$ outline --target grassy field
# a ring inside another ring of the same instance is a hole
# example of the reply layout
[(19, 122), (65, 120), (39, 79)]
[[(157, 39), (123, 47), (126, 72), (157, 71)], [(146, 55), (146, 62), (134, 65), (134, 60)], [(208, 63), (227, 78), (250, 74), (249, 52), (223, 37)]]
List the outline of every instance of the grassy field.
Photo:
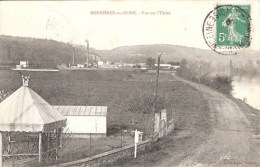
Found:
[[(108, 106), (108, 126), (119, 124), (131, 124), (131, 119), (128, 117), (132, 115), (124, 110), (126, 109), (129, 97), (140, 94), (141, 96), (142, 92), (153, 91), (155, 84), (155, 73), (148, 73), (120, 71), (71, 71), (63, 70), (65, 71), (53, 72), (30, 72), (31, 78), (29, 86), (49, 103), (53, 105), (88, 105), (95, 106), (97, 105)], [(0, 71), (0, 90), (11, 91), (13, 92), (22, 85), (21, 73), (14, 71)], [(168, 81), (172, 77), (168, 74), (161, 74), (160, 78), (161, 82), (159, 89), (159, 94), (164, 94), (170, 97), (172, 93), (181, 90), (183, 86), (179, 83), (174, 84)], [(132, 75), (133, 79), (128, 80), (126, 79), (128, 75)], [(26, 76), (26, 71), (22, 73)], [(177, 99), (176, 99), (178, 101), (182, 101)]]
[[(53, 72), (30, 72), (31, 78), (29, 86), (36, 92), (52, 105), (103, 105), (108, 106), (108, 134), (111, 139), (107, 140), (108, 145), (115, 145), (111, 147), (118, 147), (112, 139), (114, 136), (118, 136), (119, 129), (118, 126), (123, 125), (125, 128), (130, 129), (138, 128), (140, 130), (144, 130), (140, 122), (137, 121), (141, 115), (131, 113), (126, 110), (130, 97), (140, 95), (147, 92), (153, 92), (155, 87), (155, 81), (156, 77), (155, 73), (144, 73), (137, 71), (133, 72), (127, 71), (71, 71), (63, 70), (65, 71)], [(166, 97), (168, 104), (167, 109), (171, 111), (175, 122), (176, 131), (184, 134), (195, 130), (196, 132), (202, 129), (205, 134), (208, 126), (209, 115), (206, 101), (197, 90), (179, 81), (173, 81), (170, 73), (160, 73), (159, 95)], [(14, 91), (22, 85), (21, 74), (15, 71), (0, 71), (0, 90), (10, 91)], [(82, 149), (68, 153), (63, 153), (67, 160), (78, 159), (89, 156), (88, 138), (84, 141), (79, 141), (71, 143), (71, 148), (75, 149), (82, 147)], [(100, 149), (106, 150), (113, 149), (110, 147), (104, 146), (104, 148), (98, 147), (94, 153), (100, 153)], [(132, 140), (130, 138), (125, 138), (125, 144)], [(146, 160), (153, 163), (154, 158)], [(132, 119), (137, 120), (133, 123)]]

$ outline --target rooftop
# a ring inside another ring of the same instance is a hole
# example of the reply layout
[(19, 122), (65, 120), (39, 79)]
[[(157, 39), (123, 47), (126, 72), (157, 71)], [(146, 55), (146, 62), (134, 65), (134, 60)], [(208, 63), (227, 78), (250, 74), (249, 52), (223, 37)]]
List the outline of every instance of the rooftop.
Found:
[(64, 116), (106, 116), (107, 114), (107, 106), (69, 106), (57, 105), (52, 106)]

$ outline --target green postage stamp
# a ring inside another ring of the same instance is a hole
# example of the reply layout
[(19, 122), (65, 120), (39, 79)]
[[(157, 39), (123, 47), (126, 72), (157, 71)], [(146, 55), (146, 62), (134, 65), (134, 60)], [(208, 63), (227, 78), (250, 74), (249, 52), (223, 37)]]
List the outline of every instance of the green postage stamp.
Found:
[(250, 34), (250, 5), (218, 5), (215, 9), (209, 13), (205, 19), (203, 26), (203, 34), (206, 42), (210, 48), (216, 52), (223, 54), (236, 54), (238, 50), (249, 47), (251, 39)]
[(246, 47), (250, 45), (250, 18), (249, 20), (250, 7), (249, 5), (243, 6), (225, 6), (218, 8), (217, 9), (217, 17), (218, 15), (217, 22), (217, 36), (216, 45), (221, 46), (237, 46)]

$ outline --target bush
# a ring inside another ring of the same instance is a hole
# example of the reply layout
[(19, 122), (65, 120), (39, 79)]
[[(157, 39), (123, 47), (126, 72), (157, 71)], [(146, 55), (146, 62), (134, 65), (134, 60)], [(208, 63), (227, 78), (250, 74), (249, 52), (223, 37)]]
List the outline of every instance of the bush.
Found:
[(134, 96), (130, 97), (127, 105), (127, 110), (133, 113), (146, 114), (150, 114), (154, 109), (155, 107), (156, 111), (160, 111), (160, 110), (165, 108), (167, 105), (167, 100), (162, 96), (157, 96), (157, 100), (155, 105), (154, 103), (155, 101), (155, 97), (153, 93), (151, 92), (147, 92), (137, 95), (132, 95)]
[[(200, 78), (200, 83), (213, 88), (220, 92), (222, 92), (222, 93), (230, 95), (232, 91), (232, 81), (231, 77), (227, 76), (216, 75), (215, 77), (204, 76)], [(191, 81), (198, 82), (199, 82), (199, 80), (198, 78)]]
[[(227, 76), (215, 75), (217, 76), (213, 77), (209, 76), (210, 64), (206, 63), (200, 62), (200, 64), (203, 63), (202, 67), (197, 67), (196, 64), (186, 61), (188, 60), (183, 59), (180, 63), (180, 67), (177, 71), (176, 74), (181, 77), (188, 80), (195, 82), (198, 82), (205, 85), (216, 89), (217, 91), (230, 95), (232, 91), (232, 81), (231, 77)], [(204, 69), (204, 72), (198, 72), (198, 70), (201, 70)], [(207, 68), (203, 67), (206, 66)]]
[(217, 75), (217, 76), (213, 78), (212, 84), (212, 88), (213, 87), (219, 91), (226, 94), (231, 94), (232, 90), (232, 81), (231, 77), (227, 76), (223, 76)]
[(137, 122), (139, 123), (135, 125), (135, 128), (137, 128), (145, 132), (145, 134), (150, 134), (151, 132), (152, 127), (151, 126), (151, 122), (153, 117), (152, 113), (155, 111), (156, 112), (160, 111), (163, 109), (168, 108), (169, 104), (169, 101), (166, 97), (158, 95), (157, 97), (156, 104), (155, 101), (155, 97), (153, 93), (153, 91), (146, 91), (148, 92), (139, 93), (135, 94), (129, 98), (126, 104), (125, 108), (126, 112), (130, 112), (134, 114), (135, 116), (135, 122)]

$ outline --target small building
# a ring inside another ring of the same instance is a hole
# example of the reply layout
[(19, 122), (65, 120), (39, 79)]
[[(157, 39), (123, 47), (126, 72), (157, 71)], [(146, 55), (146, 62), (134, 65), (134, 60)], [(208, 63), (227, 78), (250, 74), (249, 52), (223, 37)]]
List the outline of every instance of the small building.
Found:
[(119, 68), (118, 65), (110, 64), (105, 64), (103, 65), (99, 68), (110, 69), (118, 69)]
[(178, 65), (173, 65), (169, 68), (172, 70), (175, 70), (180, 68), (180, 66)]
[(132, 67), (136, 64), (123, 63), (125, 64), (123, 64), (124, 68), (134, 68)]
[(107, 117), (106, 119), (107, 113), (107, 106), (69, 106), (55, 105), (54, 108), (67, 118), (67, 127), (69, 130), (73, 135), (73, 137), (85, 138), (89, 138), (91, 134), (92, 139), (93, 138), (102, 137), (106, 137), (107, 129)]
[(101, 66), (105, 63), (101, 60), (98, 60), (97, 63), (98, 66)]
[[(160, 67), (165, 68), (169, 68), (173, 65), (169, 64), (160, 64)], [(159, 66), (157, 65), (159, 64), (154, 64), (155, 67)]]
[(20, 65), (16, 65), (16, 69), (21, 69), (23, 67)]
[(77, 68), (84, 68), (86, 66), (83, 64), (77, 64)]
[(26, 68), (29, 67), (29, 62), (27, 61), (20, 61), (20, 65), (22, 68)]
[[(164, 70), (175, 70), (181, 67), (177, 65), (165, 64), (160, 64), (160, 68)], [(154, 65), (157, 69), (158, 64), (154, 64)]]

